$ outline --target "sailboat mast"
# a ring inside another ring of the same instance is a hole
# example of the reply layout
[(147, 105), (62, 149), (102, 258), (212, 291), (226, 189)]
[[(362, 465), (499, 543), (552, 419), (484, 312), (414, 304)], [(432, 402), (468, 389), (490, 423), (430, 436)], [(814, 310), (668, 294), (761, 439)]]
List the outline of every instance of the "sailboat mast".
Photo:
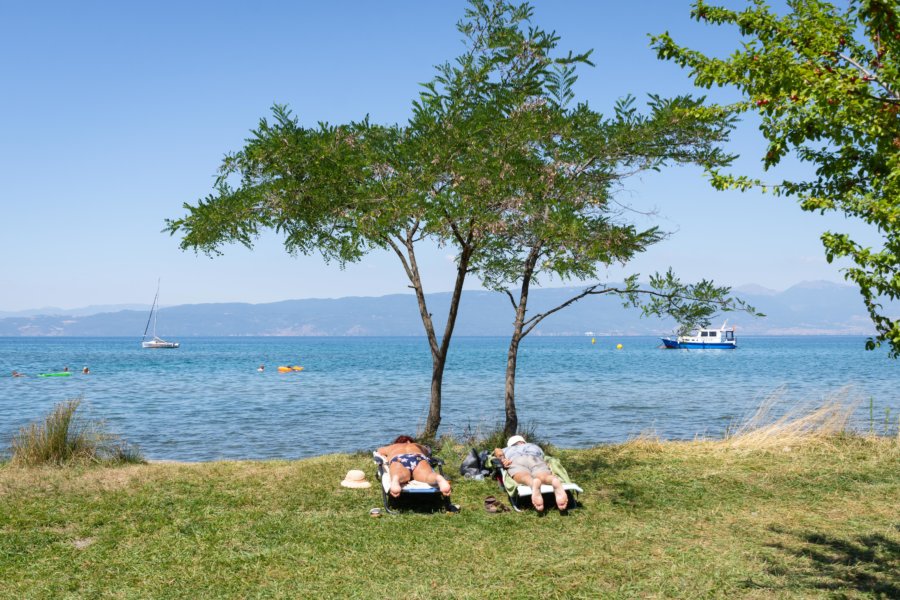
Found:
[[(150, 321), (153, 319), (155, 311), (158, 298), (160, 285), (160, 281), (158, 279), (158, 285), (157, 289), (148, 319), (142, 339), (142, 340), (146, 338), (147, 331), (149, 330)], [(154, 319), (154, 337), (155, 335), (155, 327), (156, 323)]]

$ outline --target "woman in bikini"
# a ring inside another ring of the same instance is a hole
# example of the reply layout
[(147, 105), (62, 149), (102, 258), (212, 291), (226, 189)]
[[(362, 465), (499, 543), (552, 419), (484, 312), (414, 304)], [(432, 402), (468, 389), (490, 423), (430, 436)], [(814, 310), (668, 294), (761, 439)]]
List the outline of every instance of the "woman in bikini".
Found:
[(429, 462), (430, 448), (416, 443), (413, 438), (403, 435), (394, 440), (392, 444), (378, 449), (378, 453), (387, 458), (391, 480), (390, 493), (392, 497), (399, 497), (403, 485), (412, 479), (430, 484), (437, 484), (442, 494), (446, 496), (450, 496), (451, 490), (449, 482), (442, 476), (434, 471)]

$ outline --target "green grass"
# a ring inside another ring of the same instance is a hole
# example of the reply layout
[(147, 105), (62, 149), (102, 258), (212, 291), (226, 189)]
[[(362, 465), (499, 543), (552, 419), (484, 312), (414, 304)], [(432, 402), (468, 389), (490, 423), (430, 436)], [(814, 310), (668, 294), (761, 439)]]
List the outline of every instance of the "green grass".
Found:
[(410, 513), (373, 519), (367, 512), (381, 503), (379, 491), (341, 488), (339, 482), (350, 468), (363, 468), (372, 480), (372, 461), (365, 455), (335, 455), (296, 461), (129, 465), (117, 467), (23, 468), (0, 463), (0, 598), (532, 598), (735, 597), (742, 598), (897, 597), (900, 593), (900, 440), (839, 434), (789, 446), (748, 448), (725, 441), (677, 443), (648, 440), (557, 453), (584, 490), (582, 507), (564, 516), (555, 511), (489, 514), (481, 508), (485, 496), (499, 493), (493, 482), (454, 480), (454, 501), (463, 507), (457, 515)]

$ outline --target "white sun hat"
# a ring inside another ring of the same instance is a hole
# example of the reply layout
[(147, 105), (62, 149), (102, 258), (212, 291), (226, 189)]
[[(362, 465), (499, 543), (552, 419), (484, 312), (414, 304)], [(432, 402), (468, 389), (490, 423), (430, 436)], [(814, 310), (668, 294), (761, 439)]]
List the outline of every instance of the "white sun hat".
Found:
[(519, 442), (526, 442), (525, 438), (523, 436), (519, 435), (515, 435), (511, 437), (510, 437), (507, 442), (507, 447), (510, 447), (514, 445)]
[(350, 470), (343, 481), (341, 481), (341, 486), (352, 488), (368, 488), (372, 485), (365, 479), (365, 473), (361, 470)]

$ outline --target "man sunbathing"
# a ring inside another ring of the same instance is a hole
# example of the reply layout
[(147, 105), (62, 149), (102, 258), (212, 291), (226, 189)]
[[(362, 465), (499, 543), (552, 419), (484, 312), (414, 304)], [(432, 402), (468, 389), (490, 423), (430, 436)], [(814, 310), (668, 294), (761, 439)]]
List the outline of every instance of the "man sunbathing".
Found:
[(513, 435), (507, 442), (507, 447), (503, 449), (495, 448), (494, 454), (501, 462), (512, 478), (518, 483), (532, 488), (532, 504), (537, 511), (544, 511), (544, 504), (541, 489), (542, 482), (553, 486), (557, 507), (561, 510), (566, 510), (568, 502), (568, 497), (560, 479), (552, 474), (551, 470), (545, 461), (543, 450), (535, 444), (529, 443), (520, 435)]
[(449, 496), (451, 492), (450, 483), (442, 476), (433, 470), (429, 461), (430, 448), (416, 443), (413, 438), (404, 435), (396, 438), (392, 444), (378, 449), (377, 452), (387, 458), (391, 478), (390, 495), (396, 498), (400, 496), (402, 487), (412, 479), (430, 484), (437, 484), (443, 496)]

